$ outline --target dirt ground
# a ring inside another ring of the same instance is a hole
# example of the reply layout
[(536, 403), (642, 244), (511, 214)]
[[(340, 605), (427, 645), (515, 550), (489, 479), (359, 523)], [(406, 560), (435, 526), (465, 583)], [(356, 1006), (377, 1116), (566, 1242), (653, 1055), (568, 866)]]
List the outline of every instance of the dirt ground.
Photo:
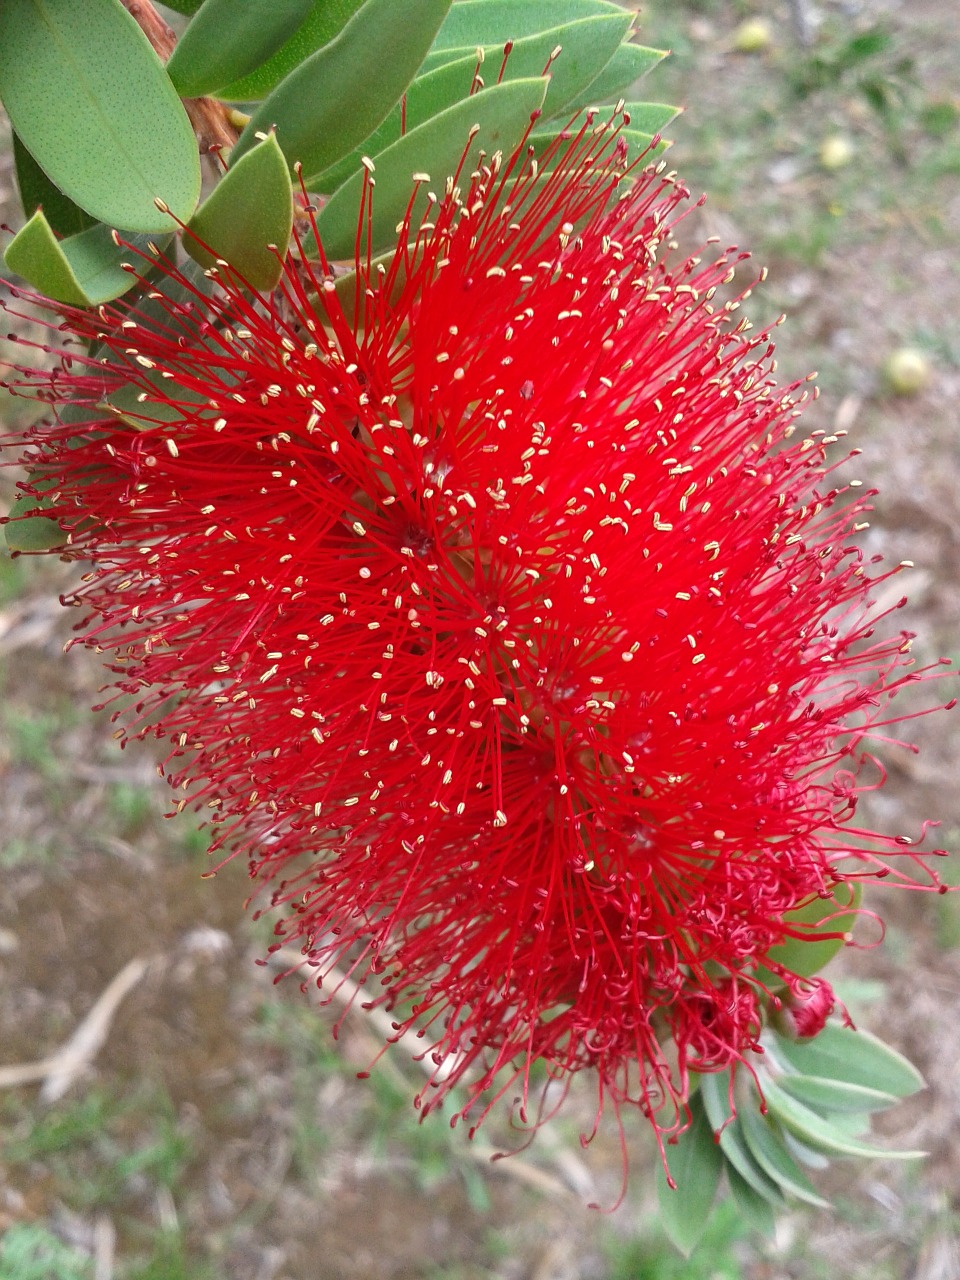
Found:
[[(874, 895), (889, 928), (883, 949), (849, 949), (840, 960), (851, 1010), (919, 1064), (930, 1087), (882, 1120), (891, 1144), (928, 1150), (925, 1163), (838, 1166), (820, 1179), (837, 1212), (791, 1211), (771, 1242), (750, 1236), (726, 1214), (688, 1264), (671, 1253), (656, 1229), (652, 1178), (636, 1178), (624, 1206), (607, 1217), (583, 1206), (617, 1198), (620, 1154), (604, 1139), (581, 1151), (575, 1116), (546, 1130), (527, 1153), (495, 1164), (440, 1120), (418, 1127), (410, 1105), (418, 1067), (390, 1054), (367, 1082), (355, 1079), (381, 1043), (362, 1017), (351, 1015), (334, 1043), (335, 1011), (313, 1009), (292, 980), (278, 987), (257, 963), (266, 935), (242, 910), (248, 886), (240, 864), (204, 881), (204, 842), (186, 818), (163, 821), (168, 798), (147, 751), (117, 751), (105, 718), (89, 714), (102, 677), (90, 654), (62, 652), (72, 619), (55, 601), (75, 571), (64, 565), (4, 559), (0, 561), (0, 1077), (0, 1189), (0, 1280), (387, 1280), (397, 1277), (521, 1280), (804, 1280), (808, 1277), (960, 1280), (960, 904), (923, 895)], [(753, 312), (761, 323), (786, 310), (778, 345), (785, 382), (818, 368), (824, 395), (808, 411), (808, 427), (850, 430), (858, 475), (881, 490), (866, 547), (916, 564), (906, 584), (919, 664), (960, 654), (960, 23), (943, 0), (751, 0), (651, 0), (640, 12), (641, 40), (674, 49), (674, 59), (645, 82), (639, 96), (684, 104), (669, 157), (694, 191), (711, 193), (697, 230), (750, 248), (771, 273)], [(920, 754), (894, 744), (879, 751), (890, 784), (865, 804), (866, 825), (915, 836), (927, 818), (943, 824), (927, 841), (960, 849), (960, 717), (920, 716), (903, 729)], [(57, 1052), (121, 973), (128, 988), (103, 1026), (103, 1046), (52, 1101), (56, 1076), (10, 1085), (2, 1065), (27, 1064)], [(891, 354), (909, 346), (928, 359), (930, 379), (915, 395), (896, 395), (884, 370)], [(738, 24), (754, 16), (768, 20), (770, 45), (751, 53), (737, 51)], [(0, 162), (0, 219), (17, 220), (9, 160)], [(913, 693), (917, 709), (960, 693), (953, 677)], [(655, 1164), (646, 1135), (635, 1132), (636, 1165)], [(833, 167), (825, 139), (848, 143), (845, 163)], [(505, 1120), (497, 1120), (485, 1141), (511, 1143)], [(8, 422), (23, 408), (0, 402)]]

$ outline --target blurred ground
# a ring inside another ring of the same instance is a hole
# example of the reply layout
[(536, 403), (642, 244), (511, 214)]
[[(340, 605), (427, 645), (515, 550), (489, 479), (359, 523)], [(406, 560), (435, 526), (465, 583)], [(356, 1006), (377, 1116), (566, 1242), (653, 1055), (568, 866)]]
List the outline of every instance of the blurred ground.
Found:
[[(919, 895), (881, 902), (889, 927), (885, 949), (846, 952), (847, 993), (856, 1016), (915, 1058), (932, 1086), (886, 1119), (893, 1142), (931, 1151), (923, 1166), (847, 1166), (824, 1177), (837, 1214), (791, 1213), (772, 1242), (750, 1237), (725, 1213), (689, 1263), (674, 1256), (656, 1231), (651, 1178), (610, 1218), (585, 1210), (586, 1198), (615, 1199), (620, 1155), (601, 1141), (581, 1153), (573, 1121), (552, 1126), (524, 1156), (494, 1165), (440, 1121), (418, 1127), (409, 1104), (417, 1068), (396, 1054), (358, 1083), (378, 1041), (360, 1018), (348, 1018), (338, 1045), (329, 1034), (337, 1013), (313, 1011), (292, 982), (277, 988), (254, 960), (264, 942), (240, 908), (248, 887), (239, 864), (204, 882), (204, 842), (185, 820), (162, 822), (167, 797), (145, 752), (116, 752), (106, 720), (89, 715), (101, 677), (90, 655), (61, 652), (71, 621), (55, 602), (71, 571), (54, 563), (0, 562), (0, 1063), (29, 1063), (61, 1047), (122, 970), (130, 981), (94, 1062), (52, 1103), (31, 1082), (0, 1090), (0, 1276), (5, 1280), (377, 1280), (381, 1278), (569, 1280), (772, 1280), (829, 1277), (880, 1280), (958, 1280), (960, 1269), (960, 905)], [(861, 453), (856, 472), (882, 489), (868, 545), (894, 560), (912, 559), (910, 621), (920, 662), (960, 654), (960, 460), (958, 456), (960, 385), (960, 33), (953, 8), (939, 1), (653, 0), (641, 11), (641, 39), (674, 49), (673, 60), (644, 83), (641, 96), (684, 104), (669, 157), (695, 193), (711, 193), (697, 230), (751, 248), (771, 275), (752, 312), (762, 322), (788, 311), (778, 342), (785, 382), (819, 368), (823, 397), (808, 413), (807, 428), (849, 429)], [(867, 823), (912, 835), (929, 816), (943, 821), (937, 842), (960, 846), (957, 718), (919, 718), (905, 727), (922, 754), (891, 746), (881, 752), (891, 783), (869, 808)], [(902, 346), (918, 347), (930, 361), (931, 381), (917, 396), (895, 396), (882, 373), (886, 359)], [(755, 16), (768, 22), (769, 44), (754, 53), (737, 52), (739, 23)], [(0, 169), (4, 218), (16, 219), (9, 165)], [(142, 976), (124, 968), (138, 957), (148, 962)], [(510, 1141), (502, 1122), (487, 1139)]]

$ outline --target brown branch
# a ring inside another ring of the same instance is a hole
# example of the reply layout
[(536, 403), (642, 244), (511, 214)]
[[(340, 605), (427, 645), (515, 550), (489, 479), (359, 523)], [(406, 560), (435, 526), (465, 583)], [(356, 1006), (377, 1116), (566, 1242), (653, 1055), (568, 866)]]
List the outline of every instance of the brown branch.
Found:
[[(185, 109), (204, 152), (234, 147), (239, 135), (231, 120), (231, 109), (215, 99), (207, 97), (183, 100)], [(120, 0), (124, 6), (144, 32), (153, 48), (164, 63), (168, 60), (176, 44), (175, 32), (158, 14), (151, 0)]]

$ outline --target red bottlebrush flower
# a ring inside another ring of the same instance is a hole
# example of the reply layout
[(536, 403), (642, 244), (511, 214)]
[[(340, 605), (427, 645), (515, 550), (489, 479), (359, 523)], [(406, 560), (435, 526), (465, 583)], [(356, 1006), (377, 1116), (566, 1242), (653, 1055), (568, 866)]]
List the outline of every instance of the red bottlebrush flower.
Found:
[[(684, 1126), (687, 1072), (726, 1068), (756, 1045), (768, 991), (771, 948), (814, 929), (789, 924), (789, 912), (854, 876), (913, 880), (890, 856), (919, 860), (895, 842), (853, 826), (864, 738), (890, 721), (889, 700), (916, 672), (905, 632), (877, 639), (870, 592), (897, 569), (872, 571), (852, 541), (867, 503), (830, 479), (824, 434), (795, 435), (803, 388), (776, 389), (768, 333), (752, 333), (724, 294), (739, 258), (733, 252), (683, 259), (670, 241), (687, 194), (659, 166), (625, 173), (615, 128), (590, 121), (539, 177), (524, 151), (458, 176), (421, 222), (413, 199), (388, 266), (358, 256), (354, 308), (345, 313), (320, 243), (290, 258), (275, 294), (259, 298), (223, 268), (209, 297), (178, 276), (182, 301), (65, 314), (67, 332), (100, 345), (33, 383), (56, 413), (26, 441), (33, 486), (69, 536), (67, 554), (93, 563), (76, 595), (84, 642), (111, 654), (123, 738), (160, 734), (173, 743), (166, 770), (183, 806), (210, 807), (218, 848), (249, 855), (251, 876), (270, 885), (279, 938), (296, 941), (322, 978), (349, 969), (371, 1001), (397, 1011), (398, 1032), (416, 1026), (436, 1069), (420, 1100), (426, 1110), (462, 1082), (461, 1114), (479, 1123), (493, 1099), (519, 1084), (524, 1106), (534, 1063), (562, 1081), (589, 1067), (598, 1079), (599, 1110), (635, 1103), (663, 1135)], [(125, 417), (103, 409), (125, 387)]]

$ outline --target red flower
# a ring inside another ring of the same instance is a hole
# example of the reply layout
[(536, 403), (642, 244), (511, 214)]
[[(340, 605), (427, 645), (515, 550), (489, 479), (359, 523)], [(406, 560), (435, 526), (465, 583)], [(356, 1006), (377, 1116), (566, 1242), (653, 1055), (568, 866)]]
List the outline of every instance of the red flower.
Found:
[[(663, 1134), (683, 1126), (688, 1069), (721, 1070), (755, 1045), (768, 992), (755, 973), (773, 946), (800, 932), (784, 915), (853, 876), (911, 877), (887, 858), (917, 856), (853, 824), (864, 739), (891, 720), (890, 697), (916, 678), (906, 633), (876, 637), (869, 595), (897, 569), (871, 571), (853, 542), (867, 500), (830, 480), (824, 433), (795, 434), (804, 389), (777, 390), (768, 333), (752, 333), (727, 290), (738, 256), (678, 257), (671, 239), (686, 193), (658, 166), (625, 176), (615, 128), (590, 122), (538, 179), (522, 151), (451, 183), (422, 223), (408, 211), (391, 266), (358, 262), (355, 319), (344, 312), (320, 244), (289, 260), (277, 292), (253, 300), (227, 268), (208, 298), (179, 276), (182, 304), (156, 299), (141, 311), (65, 312), (67, 332), (102, 345), (33, 384), (57, 411), (28, 441), (33, 480), (70, 537), (69, 554), (94, 564), (76, 594), (84, 643), (111, 653), (122, 738), (162, 735), (174, 744), (166, 766), (180, 803), (209, 811), (218, 848), (249, 855), (251, 876), (271, 884), (279, 938), (297, 941), (322, 978), (338, 967), (359, 976), (371, 1001), (397, 1010), (397, 1030), (417, 1026), (437, 1069), (420, 1100), (426, 1110), (462, 1081), (461, 1113), (479, 1122), (493, 1098), (519, 1084), (524, 1106), (535, 1063), (563, 1081), (584, 1067), (596, 1070), (600, 1107), (635, 1103)], [(122, 419), (101, 407), (130, 382), (141, 398)]]

